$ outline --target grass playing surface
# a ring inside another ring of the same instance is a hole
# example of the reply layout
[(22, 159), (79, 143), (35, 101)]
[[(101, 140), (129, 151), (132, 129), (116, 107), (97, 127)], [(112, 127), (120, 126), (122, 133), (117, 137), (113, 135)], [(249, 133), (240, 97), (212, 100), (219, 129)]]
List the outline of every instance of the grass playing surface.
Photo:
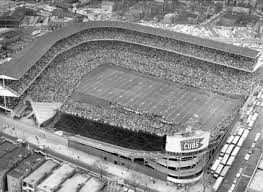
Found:
[(220, 122), (224, 116), (228, 114), (237, 106), (243, 103), (242, 98), (235, 98), (212, 93), (206, 90), (191, 87), (181, 84), (171, 82), (133, 71), (110, 65), (102, 65), (84, 76), (75, 89), (70, 100), (82, 103), (98, 104), (102, 105), (108, 102), (116, 102), (125, 108), (129, 108), (135, 111), (151, 113), (164, 117), (166, 120), (184, 125), (188, 123), (193, 115), (197, 114), (199, 118), (195, 124), (196, 128), (208, 131), (216, 127), (216, 124)]

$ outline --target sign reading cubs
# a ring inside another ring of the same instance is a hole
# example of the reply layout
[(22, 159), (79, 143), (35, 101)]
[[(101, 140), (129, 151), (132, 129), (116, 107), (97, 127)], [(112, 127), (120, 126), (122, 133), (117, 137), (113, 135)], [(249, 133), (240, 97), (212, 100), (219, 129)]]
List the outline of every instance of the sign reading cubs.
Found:
[(165, 146), (166, 151), (171, 152), (180, 153), (187, 152), (191, 152), (200, 150), (207, 147), (209, 143), (209, 141), (210, 133), (208, 132), (199, 131), (191, 133), (190, 134), (186, 136), (182, 134), (178, 134), (173, 136), (167, 136), (166, 139), (166, 148)]
[(181, 141), (181, 150), (184, 151), (190, 150), (197, 149), (201, 148), (203, 146), (202, 141), (205, 139), (203, 138), (199, 138), (195, 139), (185, 140)]

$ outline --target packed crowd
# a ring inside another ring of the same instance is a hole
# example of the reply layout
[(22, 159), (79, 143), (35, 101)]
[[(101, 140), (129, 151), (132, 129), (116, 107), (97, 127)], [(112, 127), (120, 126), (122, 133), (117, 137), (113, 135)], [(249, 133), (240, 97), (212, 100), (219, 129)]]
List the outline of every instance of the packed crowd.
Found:
[(249, 71), (253, 70), (254, 66), (257, 62), (255, 60), (240, 56), (237, 56), (233, 54), (209, 48), (205, 48), (200, 46), (177, 40), (158, 36), (131, 31), (123, 29), (111, 28), (104, 28), (102, 29), (98, 28), (94, 28), (83, 31), (76, 35), (74, 35), (74, 38), (79, 38), (85, 41), (93, 39), (113, 39), (127, 41), (131, 42), (159, 48), (165, 50), (173, 51), (181, 54), (185, 54), (191, 57), (193, 56), (202, 59), (231, 67), (235, 67), (241, 70)]
[[(219, 51), (212, 53), (205, 52), (208, 50), (203, 48), (201, 52), (196, 46), (162, 37), (152, 36), (148, 34), (141, 34), (137, 32), (128, 31), (123, 29), (119, 29), (107, 28), (103, 29), (93, 28), (73, 35), (67, 38), (61, 40), (56, 43), (19, 81), (10, 81), (6, 84), (21, 95), (35, 79), (45, 68), (49, 64), (50, 60), (60, 53), (83, 42), (89, 41), (93, 41), (107, 39), (112, 40), (112, 39), (140, 44), (146, 45), (149, 47), (157, 47), (167, 51), (154, 50), (154, 55), (160, 55), (160, 57), (172, 54), (172, 52), (179, 52), (183, 54), (195, 55), (198, 54), (198, 58), (202, 57), (208, 60), (211, 58), (219, 58), (223, 61), (227, 61), (229, 59), (226, 53), (222, 53), (219, 57)], [(254, 62), (250, 65), (248, 60), (243, 58), (240, 62), (240, 57), (234, 59), (232, 56), (232, 66), (240, 68), (243, 70), (248, 70), (247, 66), (254, 66)], [(206, 61), (207, 65), (212, 65), (212, 63)], [(185, 51), (183, 48), (185, 45), (187, 48)], [(242, 64), (242, 61), (246, 61), (246, 64)], [(241, 66), (237, 66), (233, 63), (236, 63)], [(187, 60), (191, 60), (190, 56)], [(117, 42), (114, 42), (115, 44), (119, 41), (115, 41)], [(164, 66), (165, 69), (167, 66)], [(193, 60), (195, 60), (193, 56)]]
[[(119, 63), (120, 59), (128, 64), (124, 67), (134, 70), (160, 77), (166, 79), (197, 87), (207, 88), (212, 91), (242, 95), (247, 95), (253, 87), (253, 84), (257, 82), (261, 77), (261, 68), (253, 74), (217, 65), (192, 58), (183, 56), (169, 52), (164, 51), (138, 45), (129, 43), (112, 41), (103, 41), (96, 43), (97, 42), (83, 44), (77, 49), (81, 49), (80, 52), (90, 50), (101, 57), (106, 58), (116, 65), (123, 65), (123, 62)], [(73, 51), (72, 57), (79, 51)], [(67, 50), (66, 54), (68, 54)]]
[[(158, 118), (152, 118), (146, 115), (139, 115), (131, 111), (124, 111), (123, 109), (113, 108), (109, 109), (93, 105), (75, 102), (74, 103), (70, 102), (65, 102), (60, 110), (64, 113), (70, 114), (74, 116), (80, 117), (85, 119), (89, 119), (97, 121), (114, 126), (121, 127), (134, 131), (139, 131), (149, 133), (160, 136), (171, 135), (184, 131), (184, 125), (174, 124), (168, 124), (164, 122)], [(232, 124), (235, 118), (238, 113), (238, 108), (235, 108), (231, 113), (226, 115), (224, 119), (214, 127), (211, 131), (211, 142), (217, 142), (216, 140), (222, 136), (228, 129)]]
[(22, 99), (23, 101), (22, 97), (18, 98), (12, 97), (6, 97), (4, 100), (4, 97), (0, 96), (0, 106), (1, 106), (5, 107), (9, 109), (14, 109), (18, 104)]
[[(147, 65), (153, 70), (155, 70), (154, 74), (159, 73), (158, 75), (167, 79), (180, 82), (199, 87), (203, 86), (211, 90), (236, 94), (247, 94), (247, 93), (254, 81), (253, 77), (258, 77), (257, 74), (261, 74), (261, 70), (259, 70), (253, 74), (248, 73), (229, 68), (223, 67), (189, 57), (185, 57), (165, 51), (144, 47), (134, 44), (135, 45), (128, 44), (123, 46), (124, 42), (116, 42), (112, 41), (110, 45), (115, 45), (119, 44), (123, 47), (120, 48), (121, 51), (125, 47), (132, 49), (133, 53), (130, 51), (125, 51), (124, 54), (118, 55), (124, 59), (132, 58), (135, 53), (138, 56), (134, 58), (141, 58), (140, 63), (145, 60), (147, 61), (149, 56), (153, 59), (152, 57), (159, 62), (162, 60), (166, 62), (158, 63), (158, 70), (155, 65)], [(58, 50), (70, 48), (72, 44), (76, 44), (81, 41), (82, 42), (87, 40), (75, 40), (76, 41), (62, 40), (50, 49), (22, 78), (18, 81), (7, 81), (6, 84), (14, 90), (21, 94), (28, 88), (28, 87), (45, 68), (56, 54)], [(188, 78), (187, 83), (177, 79), (183, 75), (183, 78)], [(196, 78), (203, 78), (202, 82), (196, 82)], [(207, 82), (210, 80), (214, 80), (206, 87)], [(166, 71), (166, 76), (162, 75), (162, 70)], [(142, 72), (150, 73), (148, 68)], [(204, 70), (209, 70), (209, 73), (203, 73)], [(222, 84), (222, 79), (228, 81)], [(132, 67), (133, 70), (137, 70), (137, 67)], [(171, 74), (167, 74), (168, 69)], [(81, 35), (77, 35), (77, 37), (81, 37)], [(83, 38), (86, 38), (85, 34)], [(110, 55), (108, 52), (106, 55)]]
[(129, 131), (128, 129), (118, 128), (116, 132), (116, 126), (111, 126), (108, 124), (102, 124), (99, 122), (86, 119), (66, 114), (62, 114), (58, 120), (55, 125), (56, 129), (61, 130), (66, 133), (69, 133), (73, 135), (80, 134), (85, 137), (90, 138), (123, 147), (137, 150), (156, 151), (164, 151), (165, 136), (161, 137), (147, 133), (141, 133)]
[[(58, 77), (49, 77), (59, 79), (56, 84), (66, 78), (71, 78), (74, 72), (77, 76), (77, 77), (73, 79), (79, 80), (83, 74), (95, 68), (103, 62), (111, 62), (116, 65), (122, 66), (129, 69), (156, 76), (173, 81), (197, 87), (205, 88), (211, 91), (216, 91), (224, 93), (228, 93), (242, 95), (247, 95), (254, 81), (253, 74), (227, 68), (209, 63), (205, 63), (199, 60), (174, 54), (159, 50), (158, 52), (154, 49), (132, 44), (128, 44), (123, 42), (106, 41), (96, 42), (83, 44), (70, 50), (65, 52), (55, 59), (52, 63), (59, 63), (61, 60), (65, 62), (73, 62), (68, 66), (64, 68), (71, 70), (70, 76), (65, 77), (66, 73), (62, 73), (59, 71), (64, 71), (62, 65), (57, 72), (52, 69), (47, 68), (47, 71), (51, 70), (51, 73)], [(82, 69), (83, 66), (87, 60), (89, 61), (88, 65), (91, 69)], [(75, 58), (77, 53), (87, 52), (82, 54)], [(45, 76), (45, 72), (44, 74), (41, 76)], [(89, 63), (92, 61), (93, 64)]]
[[(142, 115), (126, 110), (122, 110), (118, 108), (105, 109), (97, 106), (71, 102), (69, 97), (83, 75), (102, 64), (110, 63), (147, 74), (193, 86), (205, 88), (215, 91), (238, 93), (242, 93), (244, 86), (249, 86), (246, 81), (248, 73), (240, 71), (237, 75), (235, 71), (228, 70), (221, 66), (210, 64), (205, 65), (199, 60), (169, 53), (160, 50), (157, 55), (155, 49), (132, 44), (128, 44), (123, 42), (107, 41), (98, 41), (90, 43), (85, 43), (63, 53), (54, 59), (42, 74), (29, 88), (25, 94), (30, 95), (34, 101), (47, 102), (60, 102), (64, 103), (61, 110), (66, 113), (90, 119), (99, 120), (105, 123), (126, 128), (150, 132), (160, 135), (167, 133), (174, 133), (182, 130), (182, 127), (175, 124), (169, 124), (163, 119), (153, 117), (146, 114)], [(223, 124), (216, 128), (219, 130), (223, 128), (228, 126)], [(227, 124), (231, 122), (225, 121)]]
[(214, 143), (218, 143), (220, 142), (222, 137), (229, 129), (233, 124), (234, 121), (238, 114), (239, 110), (239, 108), (237, 107), (234, 109), (233, 109), (229, 115), (224, 117), (221, 122), (218, 123), (215, 129), (214, 129), (210, 132), (212, 140), (209, 142)]
[[(149, 39), (148, 35), (136, 35), (132, 36), (133, 33), (126, 35), (130, 32), (120, 32), (122, 29), (108, 30), (90, 29), (57, 42), (19, 81), (8, 81), (7, 85), (21, 94), (24, 93), (20, 99), (26, 95), (30, 95), (34, 101), (51, 102), (60, 102), (64, 103), (61, 109), (64, 112), (82, 117), (96, 120), (100, 120), (106, 123), (123, 127), (135, 130), (140, 130), (154, 133), (160, 135), (181, 131), (182, 127), (165, 123), (166, 122), (147, 115), (139, 115), (128, 110), (121, 111), (117, 108), (106, 109), (95, 106), (77, 103), (71, 103), (69, 97), (76, 85), (83, 75), (104, 63), (110, 63), (143, 73), (153, 75), (168, 80), (223, 93), (228, 93), (242, 95), (247, 95), (253, 87), (253, 84), (261, 78), (262, 69), (257, 70), (254, 74), (246, 72), (190, 57), (180, 55), (172, 52), (159, 49), (152, 47), (158, 47), (172, 50), (173, 43), (155, 38)], [(7, 98), (7, 106), (12, 109), (20, 100), (16, 98)], [(218, 126), (216, 130), (223, 130), (233, 121), (227, 120), (222, 121)], [(3, 98), (0, 96), (0, 104), (3, 105)], [(147, 46), (139, 45), (140, 44), (147, 44)], [(87, 43), (81, 43), (81, 42), (91, 41)], [(117, 39), (120, 41), (112, 40), (109, 39)], [(231, 113), (230, 117), (234, 116)], [(218, 131), (213, 134), (216, 135)]]

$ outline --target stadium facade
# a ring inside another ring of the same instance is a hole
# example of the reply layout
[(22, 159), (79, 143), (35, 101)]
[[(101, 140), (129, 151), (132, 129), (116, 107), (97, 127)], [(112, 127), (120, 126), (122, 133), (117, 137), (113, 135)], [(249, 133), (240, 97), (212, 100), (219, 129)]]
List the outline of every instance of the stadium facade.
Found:
[[(262, 76), (262, 57), (260, 51), (244, 48), (178, 33), (129, 23), (106, 21), (95, 22), (79, 23), (44, 35), (22, 51), (17, 58), (13, 58), (10, 62), (0, 65), (0, 107), (14, 118), (20, 118), (28, 108), (35, 110), (35, 118), (39, 126), (56, 128), (67, 133), (69, 146), (98, 156), (108, 161), (140, 171), (156, 178), (177, 183), (189, 183), (199, 180), (234, 123), (242, 113), (259, 84), (259, 80)], [(62, 63), (69, 63), (70, 58), (82, 52), (88, 55), (97, 53), (96, 59), (81, 61), (68, 72), (73, 81), (71, 86), (69, 81), (57, 74), (51, 77), (46, 75)], [(61, 103), (57, 113), (51, 118), (41, 121), (36, 109), (36, 102), (55, 103)], [(55, 83), (54, 87), (61, 87), (68, 92), (65, 97), (59, 97), (59, 90), (41, 90), (44, 82), (51, 85), (53, 79)], [(143, 64), (135, 60), (140, 58), (140, 54), (145, 54), (141, 58), (156, 58), (158, 54), (157, 63)], [(185, 66), (169, 60), (185, 60), (190, 57), (189, 63), (190, 72), (181, 70)], [(199, 74), (195, 74), (196, 67), (202, 75), (208, 75), (203, 78)], [(170, 66), (160, 66), (165, 62), (171, 62)], [(133, 59), (127, 58), (133, 54), (139, 57)], [(133, 60), (132, 67), (128, 60)], [(243, 78), (248, 83), (242, 83)], [(51, 91), (52, 97), (48, 96)], [(56, 84), (57, 79), (60, 84)]]

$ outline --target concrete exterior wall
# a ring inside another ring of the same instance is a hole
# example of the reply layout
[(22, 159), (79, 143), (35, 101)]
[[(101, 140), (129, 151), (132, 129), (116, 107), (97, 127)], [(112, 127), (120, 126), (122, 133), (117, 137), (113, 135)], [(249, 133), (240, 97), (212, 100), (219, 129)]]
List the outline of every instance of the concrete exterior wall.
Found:
[(70, 148), (76, 149), (87, 153), (92, 155), (97, 156), (105, 160), (128, 168), (128, 169), (132, 169), (157, 179), (159, 179), (163, 181), (166, 181), (167, 177), (167, 174), (161, 172), (132, 161), (116, 155), (108, 153), (109, 152), (104, 151), (85, 145), (78, 143), (74, 141), (69, 141), (68, 143)]
[(22, 178), (16, 178), (12, 176), (8, 175), (7, 176), (7, 180), (8, 192), (21, 192), (22, 187), (21, 182)]
[(0, 173), (0, 192), (5, 192), (7, 189), (6, 182), (7, 184), (7, 172), (10, 170), (8, 169), (4, 170), (3, 169)]
[[(41, 160), (37, 159), (39, 160), (35, 163), (30, 164), (30, 168), (26, 169), (27, 170), (22, 173), (24, 174), (19, 176), (15, 176), (11, 174), (9, 174), (10, 172), (7, 174), (7, 178), (8, 192), (21, 192), (22, 190), (22, 182), (23, 178), (40, 166), (44, 161), (44, 159)], [(11, 172), (12, 174), (12, 171)]]

